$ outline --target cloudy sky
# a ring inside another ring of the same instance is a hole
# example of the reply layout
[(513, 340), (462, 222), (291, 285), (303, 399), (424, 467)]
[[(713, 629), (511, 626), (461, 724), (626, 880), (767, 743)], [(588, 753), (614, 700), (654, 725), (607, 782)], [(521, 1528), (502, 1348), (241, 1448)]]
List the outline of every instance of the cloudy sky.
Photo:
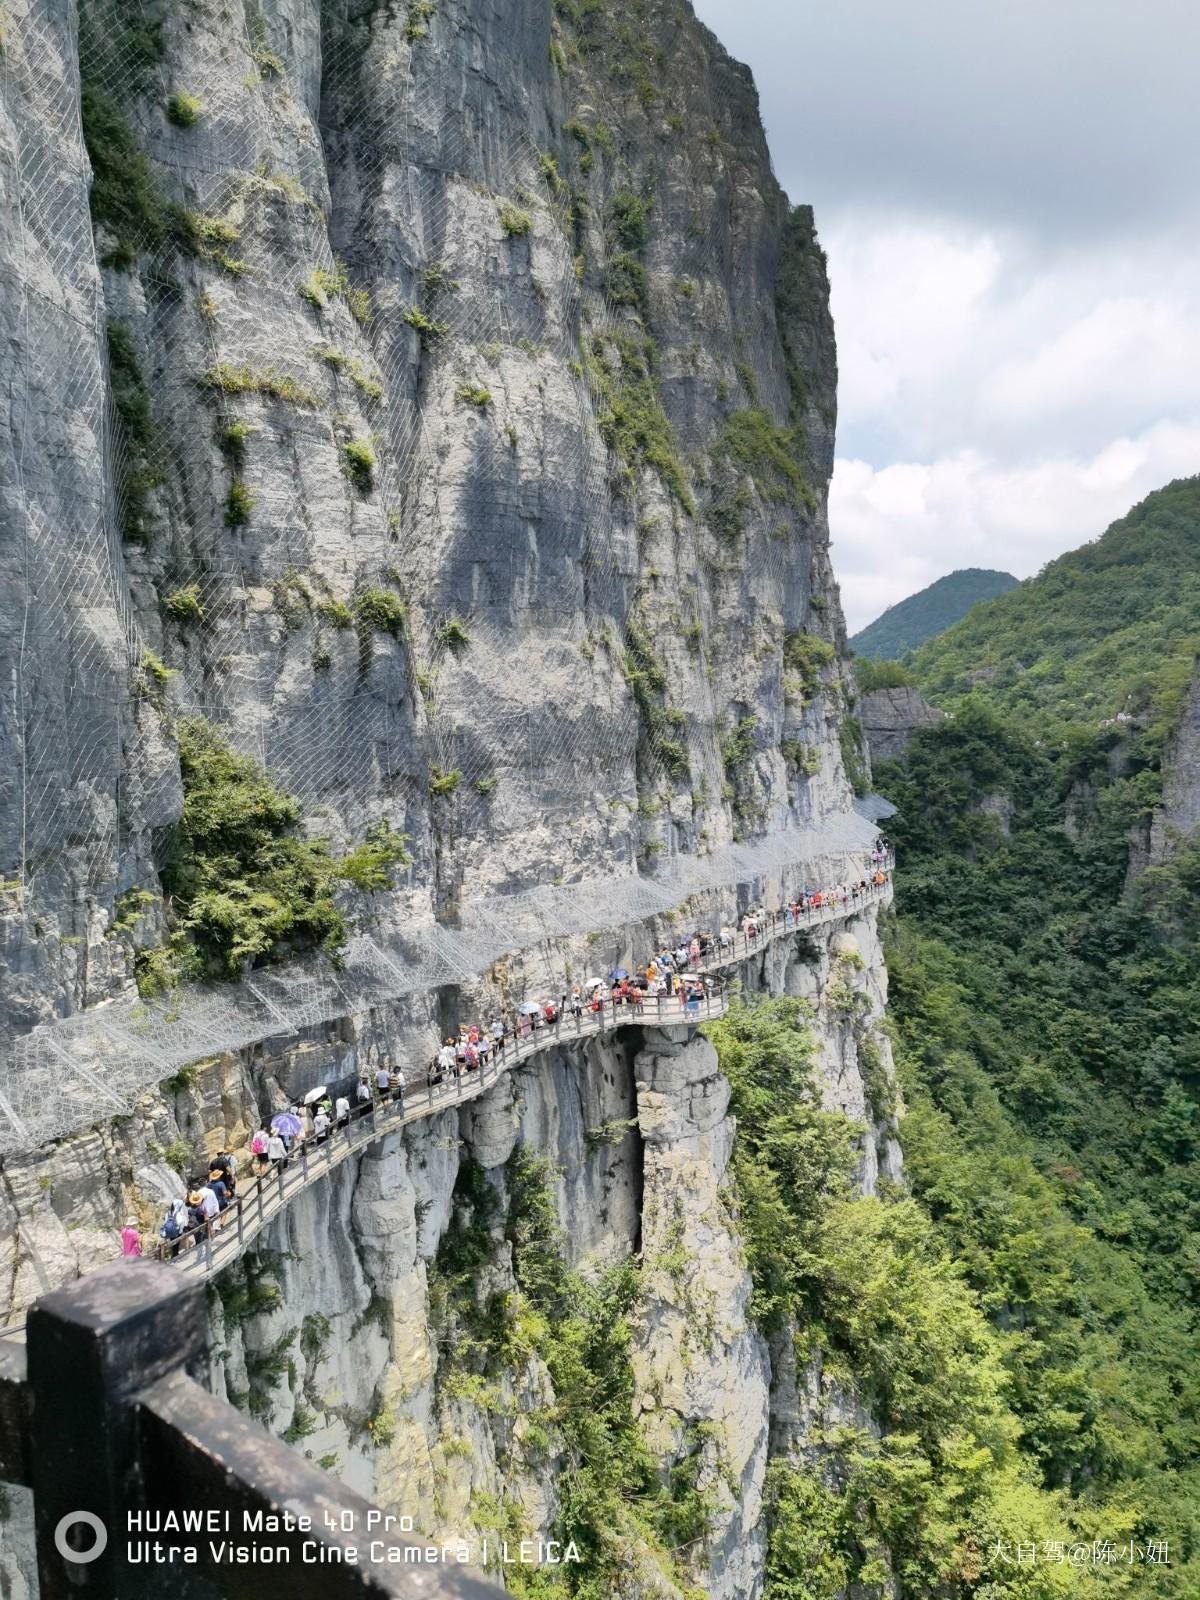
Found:
[(841, 371), (839, 445), (831, 508), (835, 561), (851, 631), (948, 570), (976, 564), (1030, 576), (1049, 558), (1094, 536), (1144, 494), (1173, 477), (1200, 471), (1200, 118), (1195, 80), (1200, 7), (1188, 0), (693, 0), (698, 14), (755, 73), (777, 173), (793, 200), (812, 202), (830, 262)]

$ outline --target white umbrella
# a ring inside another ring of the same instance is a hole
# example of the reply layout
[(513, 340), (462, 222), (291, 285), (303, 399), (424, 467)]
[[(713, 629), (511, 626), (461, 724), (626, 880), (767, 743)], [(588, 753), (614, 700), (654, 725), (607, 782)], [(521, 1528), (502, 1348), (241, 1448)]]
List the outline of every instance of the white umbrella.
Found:
[(518, 1007), (518, 1013), (522, 1015), (540, 1015), (542, 1008), (539, 1004), (532, 1002), (527, 1002)]
[(605, 982), (604, 978), (598, 976), (586, 979), (584, 983), (584, 987), (591, 989), (604, 986)]
[(324, 1097), (327, 1093), (327, 1088), (324, 1084), (309, 1091), (303, 1098), (303, 1104), (308, 1105)]

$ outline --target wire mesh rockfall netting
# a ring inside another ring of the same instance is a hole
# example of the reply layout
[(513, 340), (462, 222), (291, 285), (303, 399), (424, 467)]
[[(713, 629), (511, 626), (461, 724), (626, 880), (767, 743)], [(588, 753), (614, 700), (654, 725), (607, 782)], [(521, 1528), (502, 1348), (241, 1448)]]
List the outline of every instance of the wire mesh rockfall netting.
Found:
[[(565, 838), (596, 799), (598, 776), (630, 767), (638, 743), (669, 766), (675, 741), (712, 753), (720, 742), (718, 708), (694, 705), (669, 726), (645, 718), (622, 675), (574, 676), (573, 698), (548, 717), (530, 682), (577, 656), (589, 624), (620, 629), (637, 589), (638, 553), (627, 515), (615, 515), (613, 471), (583, 354), (629, 337), (630, 313), (580, 287), (572, 207), (528, 130), (530, 107), (502, 87), (520, 72), (462, 76), (440, 70), (436, 29), (454, 24), (456, 5), (375, 21), (326, 4), (318, 39), (255, 9), (189, 43), (187, 96), (204, 109), (194, 137), (181, 132), (155, 21), (136, 4), (84, 0), (78, 26), (47, 0), (16, 10), (2, 62), (5, 99), (14, 116), (18, 246), (5, 283), (24, 355), (13, 386), (15, 576), (23, 612), (14, 657), (15, 803), (6, 807), (5, 849), (24, 892), (108, 893), (137, 881), (129, 850), (178, 813), (171, 716), (202, 715), (308, 804), (356, 814), (394, 778), (451, 775), (464, 794), (506, 788), (521, 814)], [(482, 973), (500, 954), (657, 915), (690, 896), (870, 845), (868, 823), (837, 814), (815, 827), (663, 861), (652, 879), (636, 870), (632, 849), (617, 878), (582, 881), (466, 901), (454, 929), (420, 917), (389, 945), (358, 936), (338, 969), (313, 958), (216, 989), (96, 1008), (18, 1037), (3, 1083), (4, 1149), (36, 1143), (91, 1121), (187, 1061)], [(90, 114), (125, 118), (160, 195), (153, 205), (119, 205), (100, 233), (101, 249), (137, 262), (137, 280), (100, 279), (72, 60), (77, 48)], [(189, 483), (188, 507), (171, 506), (175, 600), (204, 622), (198, 634), (146, 621), (146, 587), (128, 557), (180, 473)], [(366, 593), (402, 592), (406, 613), (397, 684), (363, 668), (363, 636), (345, 625)], [(764, 502), (753, 556), (766, 589), (788, 582), (794, 514)], [(368, 222), (335, 254), (329, 162), (350, 163)], [(369, 456), (369, 491), (346, 495), (351, 448)], [(771, 335), (756, 324), (745, 347), (753, 359)]]
[(141, 1090), (197, 1059), (299, 1031), (419, 992), (480, 977), (498, 958), (554, 940), (660, 917), (704, 892), (776, 878), (811, 861), (866, 853), (875, 837), (875, 825), (851, 813), (820, 830), (776, 834), (749, 845), (731, 845), (705, 858), (678, 858), (662, 877), (544, 886), (524, 894), (504, 896), (467, 914), (461, 927), (449, 928), (432, 921), (415, 922), (387, 945), (363, 934), (352, 939), (337, 966), (317, 957), (254, 973), (252, 979), (209, 989), (187, 987), (155, 1000), (110, 1002), (19, 1038), (0, 1098), (0, 1151), (28, 1148), (95, 1121), (99, 1115), (128, 1110)]

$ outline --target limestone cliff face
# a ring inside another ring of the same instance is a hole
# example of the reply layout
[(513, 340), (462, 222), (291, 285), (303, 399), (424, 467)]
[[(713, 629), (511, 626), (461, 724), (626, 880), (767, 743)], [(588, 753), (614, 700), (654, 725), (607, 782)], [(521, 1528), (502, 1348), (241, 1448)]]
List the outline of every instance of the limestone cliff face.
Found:
[(859, 704), (859, 713), (872, 762), (902, 759), (913, 733), (922, 728), (936, 726), (943, 718), (943, 713), (924, 699), (917, 689), (909, 687), (894, 687), (870, 691), (862, 695)]
[[(254, 1084), (263, 1109), (386, 1052), (420, 1060), (457, 1016), (642, 949), (667, 929), (637, 908), (638, 885), (731, 843), (851, 816), (843, 762), (840, 605), (829, 565), (825, 497), (833, 450), (836, 366), (824, 263), (808, 210), (790, 208), (772, 175), (750, 78), (680, 4), (449, 0), (384, 9), (325, 5), (129, 9), (122, 0), (29, 0), (9, 10), (0, 133), (3, 384), (0, 669), (13, 688), (0, 705), (0, 1022), (8, 1058), (0, 1118), (14, 1226), (12, 1301), (92, 1253), (91, 1229), (119, 1226), (132, 1178), (199, 1129), (188, 1096), (211, 1093), (231, 1134), (248, 1117), (237, 1096)], [(175, 730), (182, 715), (205, 717), (302, 799), (307, 829), (342, 849), (382, 820), (408, 835), (414, 863), (392, 893), (339, 892), (350, 926), (366, 931), (383, 990), (467, 908), (506, 925), (505, 891), (596, 885), (593, 932), (567, 939), (539, 911), (522, 950), (486, 973), (435, 959), (419, 985), (369, 1009), (350, 995), (331, 1025), (306, 1020), (306, 977), (264, 1009), (245, 984), (188, 1015), (170, 1001), (139, 1013), (132, 961), (167, 931), (159, 874), (182, 803)], [(256, 1007), (256, 1046), (175, 1077), (179, 1061), (215, 1057)], [(756, 889), (732, 882), (691, 911), (716, 922)], [(121, 1116), (34, 1154), (51, 1107), (62, 1130)], [(395, 628), (373, 623), (381, 598), (404, 606)], [(829, 881), (841, 863), (809, 859), (805, 875)]]
[(1163, 865), (1179, 845), (1191, 837), (1200, 823), (1200, 673), (1194, 673), (1185, 698), (1179, 723), (1164, 752), (1162, 763), (1163, 785), (1162, 804), (1143, 822), (1135, 825), (1132, 831), (1128, 879), (1132, 885), (1146, 868)]
[[(0, 791), (6, 1022), (9, 1035), (129, 990), (132, 951), (163, 938), (157, 867), (181, 798), (173, 731), (179, 715), (203, 715), (306, 802), (310, 828), (343, 847), (383, 818), (408, 835), (416, 858), (402, 893), (367, 898), (345, 890), (346, 911), (384, 936), (507, 890), (656, 868), (677, 854), (845, 810), (834, 672), (820, 668), (825, 693), (785, 672), (785, 640), (800, 633), (836, 642), (842, 630), (823, 510), (833, 444), (835, 361), (824, 268), (809, 212), (791, 211), (772, 175), (750, 79), (676, 1), (556, 8), (544, 0), (444, 0), (384, 8), (280, 0), (260, 9), (83, 0), (25, 0), (9, 10), (0, 164), (8, 200), (0, 225), (6, 381), (0, 464), (7, 528), (0, 632), (6, 781)], [(403, 602), (403, 628), (362, 621), (364, 593)], [(135, 918), (114, 909), (130, 889), (146, 895)]]

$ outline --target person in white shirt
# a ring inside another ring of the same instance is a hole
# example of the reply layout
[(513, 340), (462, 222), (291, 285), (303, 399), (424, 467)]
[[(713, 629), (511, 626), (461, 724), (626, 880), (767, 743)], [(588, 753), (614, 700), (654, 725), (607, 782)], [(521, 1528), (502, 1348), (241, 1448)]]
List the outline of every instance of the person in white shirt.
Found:
[(344, 1095), (340, 1095), (335, 1102), (335, 1115), (338, 1126), (349, 1120), (350, 1105), (348, 1100)]
[(281, 1136), (276, 1132), (272, 1132), (268, 1141), (267, 1158), (274, 1166), (286, 1165), (287, 1159), (287, 1148)]
[(388, 1068), (385, 1064), (381, 1064), (376, 1072), (375, 1078), (376, 1088), (381, 1098), (386, 1096), (389, 1085), (389, 1072)]
[(456, 1048), (454, 1042), (449, 1040), (438, 1050), (438, 1064), (443, 1073), (453, 1072), (456, 1061)]
[(318, 1110), (314, 1120), (314, 1132), (315, 1138), (319, 1142), (325, 1138), (331, 1125), (329, 1117), (324, 1110)]
[(361, 1078), (358, 1082), (356, 1089), (356, 1098), (358, 1103), (361, 1104), (368, 1102), (371, 1098), (371, 1091), (369, 1083), (366, 1078)]

